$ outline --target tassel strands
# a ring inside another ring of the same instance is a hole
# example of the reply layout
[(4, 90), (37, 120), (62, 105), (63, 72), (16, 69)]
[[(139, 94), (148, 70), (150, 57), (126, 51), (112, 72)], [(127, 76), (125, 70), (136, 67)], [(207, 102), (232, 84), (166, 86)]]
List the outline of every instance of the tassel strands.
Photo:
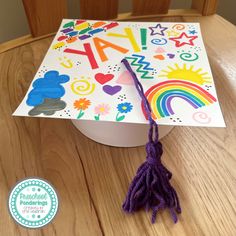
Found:
[(146, 149), (147, 155), (146, 160), (138, 169), (136, 175), (133, 180), (130, 186), (124, 203), (123, 204), (123, 210), (128, 213), (131, 213), (141, 208), (145, 208), (148, 212), (151, 208), (152, 212), (151, 222), (154, 223), (156, 219), (157, 214), (159, 210), (167, 208), (169, 209), (173, 220), (176, 223), (178, 219), (176, 213), (181, 213), (181, 209), (178, 197), (176, 192), (169, 182), (173, 174), (165, 168), (161, 162), (161, 157), (163, 152), (162, 145), (159, 140), (158, 126), (151, 116), (151, 108), (149, 103), (147, 99), (144, 94), (143, 88), (136, 75), (133, 71), (127, 60), (123, 58), (122, 62), (131, 75), (134, 81), (137, 90), (141, 98), (149, 121), (150, 127), (148, 135), (148, 142), (146, 145)]

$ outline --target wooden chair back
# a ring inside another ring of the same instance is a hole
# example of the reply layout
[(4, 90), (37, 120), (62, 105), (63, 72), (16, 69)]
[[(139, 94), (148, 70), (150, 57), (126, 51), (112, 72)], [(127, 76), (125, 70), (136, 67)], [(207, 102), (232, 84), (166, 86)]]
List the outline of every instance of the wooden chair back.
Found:
[[(170, 10), (171, 0), (132, 0), (132, 12), (118, 15), (118, 0), (80, 0), (80, 14), (78, 14), (78, 18), (89, 19), (100, 19), (104, 20), (106, 19), (127, 20), (149, 18), (159, 16), (163, 17), (168, 16), (200, 15), (205, 16), (215, 14), (218, 0), (192, 0), (191, 9), (186, 9)], [(31, 33), (33, 37), (36, 37), (56, 32), (62, 19), (68, 17), (67, 10), (67, 0), (22, 0), (24, 5), (30, 28)]]

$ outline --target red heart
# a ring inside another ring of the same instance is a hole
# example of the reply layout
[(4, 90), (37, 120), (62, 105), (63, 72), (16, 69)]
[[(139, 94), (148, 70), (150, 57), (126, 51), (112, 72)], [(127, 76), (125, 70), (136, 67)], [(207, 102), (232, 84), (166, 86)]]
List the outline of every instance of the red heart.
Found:
[(99, 83), (103, 85), (104, 84), (108, 82), (114, 78), (114, 75), (113, 74), (109, 74), (97, 73), (95, 76), (95, 80)]

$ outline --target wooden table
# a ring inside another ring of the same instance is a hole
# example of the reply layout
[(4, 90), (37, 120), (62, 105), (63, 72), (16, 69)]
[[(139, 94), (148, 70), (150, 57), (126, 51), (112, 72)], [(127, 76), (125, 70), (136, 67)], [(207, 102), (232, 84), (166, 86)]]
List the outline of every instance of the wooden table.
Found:
[[(144, 147), (134, 148), (117, 148), (105, 146), (94, 142), (82, 135), (72, 124), (69, 120), (62, 120), (15, 117), (10, 116), (22, 99), (53, 38), (48, 38), (25, 45), (0, 54), (0, 129), (1, 133), (0, 140), (0, 235), (7, 236), (18, 235), (59, 235), (66, 236), (79, 235), (83, 236), (106, 235), (130, 235), (134, 236), (153, 235), (179, 235), (183, 236), (202, 235), (223, 235), (232, 236), (236, 235), (236, 28), (218, 15), (207, 17), (189, 17), (164, 19), (168, 21), (194, 21), (201, 23), (202, 31), (227, 128), (201, 128), (177, 127), (166, 137), (162, 141), (164, 145), (164, 163), (173, 173), (172, 183), (179, 194), (183, 210), (178, 223), (174, 226), (168, 211), (160, 212), (156, 224), (150, 225), (150, 214), (142, 211), (131, 216), (124, 214), (121, 208), (128, 186), (138, 167), (146, 157)], [(60, 200), (59, 212), (53, 222), (47, 226), (36, 230), (28, 230), (16, 224), (10, 216), (8, 211), (7, 204), (9, 191), (17, 182), (23, 178), (33, 176), (41, 177), (51, 182), (57, 190)]]

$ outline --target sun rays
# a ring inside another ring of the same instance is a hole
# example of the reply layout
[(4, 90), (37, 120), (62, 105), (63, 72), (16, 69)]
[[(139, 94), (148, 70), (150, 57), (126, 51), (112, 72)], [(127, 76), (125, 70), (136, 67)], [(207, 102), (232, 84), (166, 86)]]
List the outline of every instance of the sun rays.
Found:
[(202, 68), (200, 68), (196, 70), (194, 70), (194, 66), (192, 64), (188, 69), (186, 64), (183, 65), (183, 67), (181, 67), (176, 63), (174, 67), (168, 66), (166, 67), (170, 70), (162, 70), (162, 74), (159, 75), (159, 77), (165, 77), (169, 79), (177, 79), (189, 81), (196, 83), (200, 85), (212, 83), (212, 79), (211, 78), (207, 72), (202, 72)]

